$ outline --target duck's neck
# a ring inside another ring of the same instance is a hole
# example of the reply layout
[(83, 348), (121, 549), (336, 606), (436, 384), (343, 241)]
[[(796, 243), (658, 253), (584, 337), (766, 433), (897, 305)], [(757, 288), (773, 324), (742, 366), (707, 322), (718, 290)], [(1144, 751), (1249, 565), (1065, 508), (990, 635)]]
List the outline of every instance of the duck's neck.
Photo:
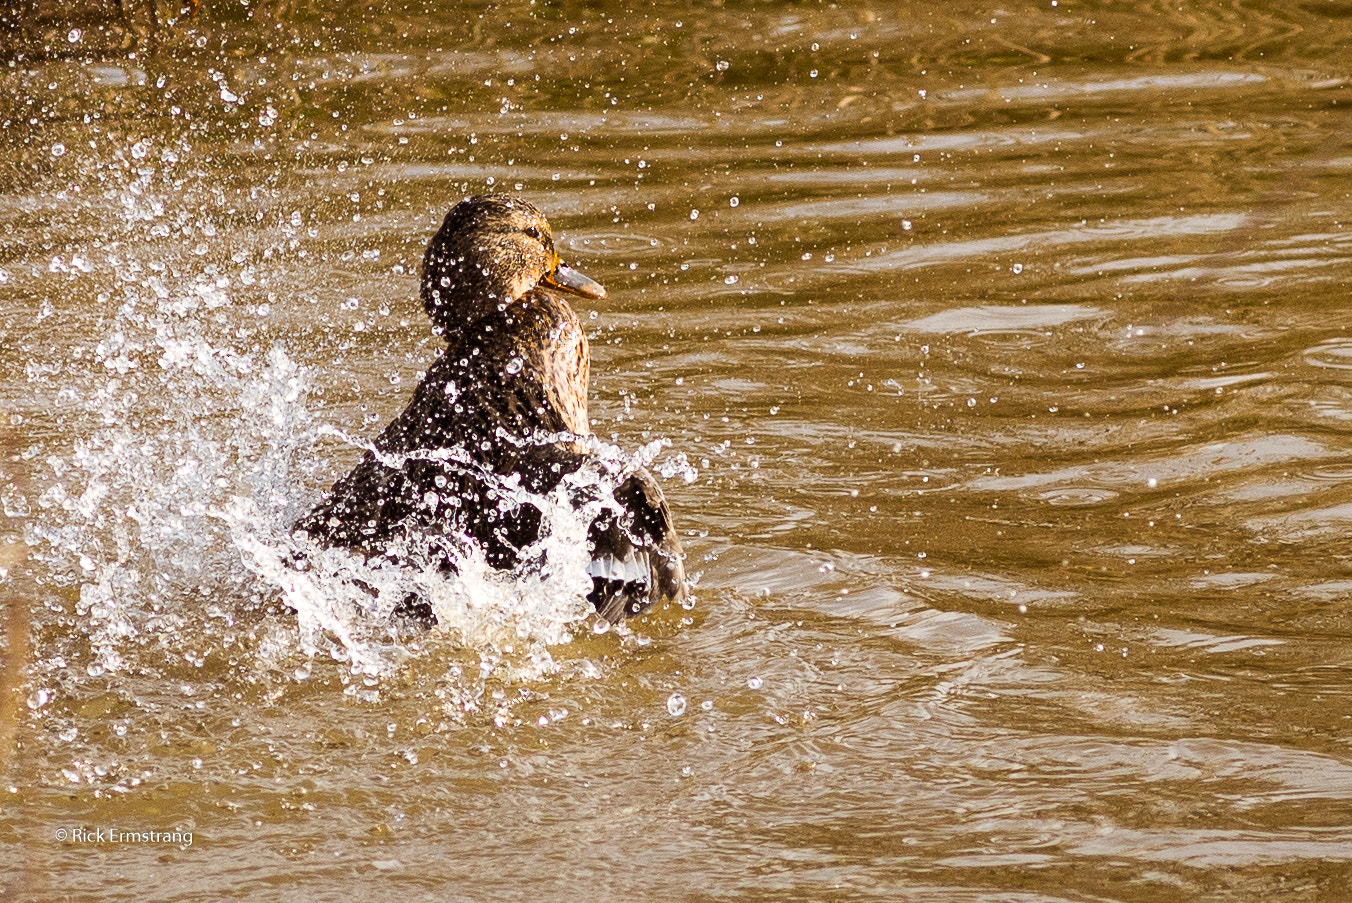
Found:
[[(381, 436), (377, 444), (386, 451), (460, 447), (485, 460), (513, 456), (548, 436), (585, 436), (591, 433), (586, 409), (589, 378), (589, 348), (579, 320), (568, 304), (553, 292), (535, 291), (466, 329), (452, 335), (445, 353), (427, 372), (408, 407)], [(561, 442), (583, 452), (582, 443), (565, 439)]]

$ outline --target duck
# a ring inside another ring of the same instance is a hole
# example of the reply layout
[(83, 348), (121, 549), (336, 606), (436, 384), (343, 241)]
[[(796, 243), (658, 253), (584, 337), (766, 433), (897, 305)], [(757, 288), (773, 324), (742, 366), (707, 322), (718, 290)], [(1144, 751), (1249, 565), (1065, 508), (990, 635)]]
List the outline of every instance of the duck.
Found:
[[(292, 529), (301, 540), (343, 549), (380, 564), (433, 561), (442, 571), (453, 572), (471, 542), (493, 568), (548, 567), (536, 545), (545, 526), (544, 513), (521, 492), (543, 496), (586, 467), (598, 476), (569, 482), (572, 505), (595, 512), (587, 530), (589, 599), (600, 617), (613, 624), (667, 601), (686, 603), (689, 595), (681, 547), (663, 491), (646, 468), (605, 468), (594, 450), (588, 414), (590, 351), (582, 325), (568, 298), (604, 299), (607, 291), (597, 282), (559, 260), (548, 221), (538, 208), (514, 194), (469, 196), (452, 207), (429, 244), (422, 263), (419, 295), (434, 331), (447, 345), (424, 374), (406, 407), (381, 432), (352, 471), (338, 481)], [(437, 623), (430, 603), (409, 596), (394, 611), (426, 627)]]

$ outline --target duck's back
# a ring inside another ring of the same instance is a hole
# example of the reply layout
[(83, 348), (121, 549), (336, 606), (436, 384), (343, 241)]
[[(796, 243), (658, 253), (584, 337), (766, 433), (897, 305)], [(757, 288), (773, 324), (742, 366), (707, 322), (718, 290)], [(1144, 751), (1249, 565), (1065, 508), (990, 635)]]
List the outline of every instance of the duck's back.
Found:
[(586, 429), (585, 389), (589, 368), (586, 340), (572, 308), (551, 292), (538, 290), (477, 325), (473, 334), (459, 333), (423, 377), (408, 405), (382, 432), (357, 467), (335, 485), (329, 496), (295, 526), (319, 541), (370, 555), (384, 554), (394, 542), (461, 532), (481, 543), (491, 564), (501, 567), (515, 564), (514, 551), (538, 536), (539, 511), (511, 514), (514, 504), (504, 495), (511, 488), (500, 478), (519, 473), (521, 487), (533, 493), (547, 492), (578, 465), (576, 452), (541, 437), (579, 434)]

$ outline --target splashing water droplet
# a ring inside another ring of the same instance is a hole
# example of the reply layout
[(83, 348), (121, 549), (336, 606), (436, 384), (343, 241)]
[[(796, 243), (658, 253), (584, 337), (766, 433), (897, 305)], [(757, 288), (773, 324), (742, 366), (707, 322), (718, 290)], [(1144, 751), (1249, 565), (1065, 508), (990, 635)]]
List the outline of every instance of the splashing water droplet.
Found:
[(757, 676), (753, 676), (747, 679), (747, 686), (753, 690), (759, 690), (763, 687), (763, 682), (761, 678)]
[(686, 698), (681, 693), (672, 693), (668, 698), (666, 702), (666, 707), (670, 715), (677, 717), (683, 715), (686, 710), (687, 704)]

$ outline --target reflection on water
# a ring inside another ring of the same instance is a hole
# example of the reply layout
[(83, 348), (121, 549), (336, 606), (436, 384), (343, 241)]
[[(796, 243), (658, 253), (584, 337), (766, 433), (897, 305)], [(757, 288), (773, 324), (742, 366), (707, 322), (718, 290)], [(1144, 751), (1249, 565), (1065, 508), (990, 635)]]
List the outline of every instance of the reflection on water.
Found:
[[(1346, 47), (1352, 18), (1341, 4), (1060, 3), (887, 5), (515, 3), (392, 9), (372, 4), (209, 6), (187, 19), (162, 11), (153, 39), (130, 51), (9, 46), (0, 79), (0, 367), (3, 535), (30, 553), (0, 560), (0, 592), (24, 601), (33, 636), (0, 822), (3, 885), (21, 898), (246, 898), (298, 883), (312, 896), (347, 894), (354, 878), (398, 892), (470, 899), (573, 898), (579, 885), (604, 898), (982, 900), (1344, 900), (1352, 880), (1348, 527), (1352, 527), (1349, 367)], [(452, 201), (485, 189), (521, 191), (549, 214), (564, 254), (607, 284), (609, 298), (580, 309), (593, 347), (593, 429), (603, 441), (654, 456), (699, 584), (695, 610), (666, 609), (614, 630), (567, 607), (567, 593), (479, 572), (443, 589), (484, 618), (420, 635), (357, 616), (333, 582), (307, 588), (319, 626), (282, 604), (286, 528), (399, 409), (438, 348), (415, 298), (425, 241)], [(193, 830), (193, 847), (59, 842), (57, 829)]]

